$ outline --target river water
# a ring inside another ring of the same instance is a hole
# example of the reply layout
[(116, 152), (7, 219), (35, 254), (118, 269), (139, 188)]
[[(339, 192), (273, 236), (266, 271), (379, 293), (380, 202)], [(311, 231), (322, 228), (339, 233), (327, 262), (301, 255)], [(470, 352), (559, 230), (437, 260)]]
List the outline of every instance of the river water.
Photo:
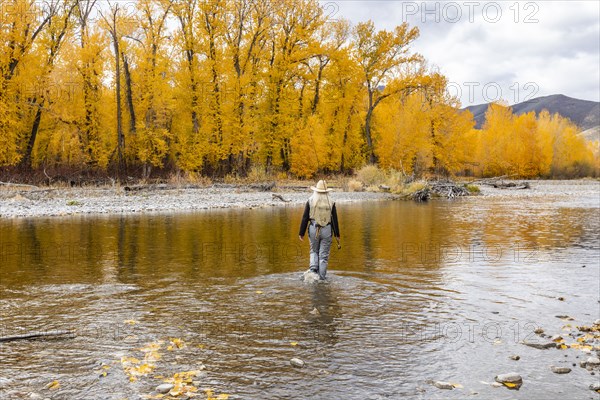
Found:
[[(600, 191), (597, 183), (576, 184), (565, 190), (553, 188), (543, 196), (510, 195), (434, 201), (425, 204), (391, 201), (338, 204), (343, 249), (332, 248), (328, 283), (306, 285), (300, 278), (308, 263), (308, 242), (296, 238), (302, 207), (284, 207), (247, 210), (213, 210), (193, 213), (0, 220), (0, 335), (4, 336), (73, 328), (76, 338), (0, 343), (0, 398), (105, 399), (137, 399), (152, 392), (161, 381), (177, 372), (207, 368), (194, 379), (202, 399), (206, 388), (233, 398), (256, 399), (288, 398), (343, 399), (451, 398), (512, 399), (599, 399), (588, 387), (599, 377), (574, 364), (591, 355), (576, 349), (537, 350), (519, 343), (537, 337), (532, 331), (540, 326), (549, 334), (568, 335), (569, 325), (589, 325), (599, 317), (600, 253)], [(153, 370), (131, 382), (121, 361), (125, 357), (145, 358), (141, 349), (149, 343), (160, 343), (160, 359), (152, 362)], [(490, 386), (497, 374), (517, 371), (525, 381), (519, 391)], [(459, 384), (454, 390), (435, 389), (427, 380), (446, 381)], [(549, 365), (570, 366), (574, 371), (565, 375), (552, 374)], [(306, 362), (302, 369), (289, 365), (293, 356)], [(59, 388), (45, 387), (58, 380)]]

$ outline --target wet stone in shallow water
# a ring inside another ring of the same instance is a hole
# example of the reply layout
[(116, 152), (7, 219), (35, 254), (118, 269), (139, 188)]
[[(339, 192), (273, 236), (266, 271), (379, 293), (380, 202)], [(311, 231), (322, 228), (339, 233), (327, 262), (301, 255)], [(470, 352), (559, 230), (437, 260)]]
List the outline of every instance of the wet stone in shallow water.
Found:
[(305, 362), (302, 360), (298, 358), (294, 358), (290, 359), (290, 364), (295, 367), (299, 368), (303, 368), (305, 366)]
[(452, 390), (454, 387), (451, 383), (447, 382), (439, 381), (434, 381), (433, 380), (432, 385), (439, 389)]
[(523, 341), (522, 343), (527, 346), (532, 347), (538, 349), (543, 349), (556, 348), (557, 344), (554, 342), (542, 342), (544, 343), (537, 342)]
[(511, 373), (501, 374), (496, 376), (495, 379), (496, 382), (501, 383), (510, 389), (519, 389), (523, 383), (522, 378), (519, 374), (512, 372)]
[(155, 388), (156, 392), (157, 392), (161, 394), (165, 394), (167, 393), (174, 388), (174, 385), (169, 383), (165, 383), (160, 385), (159, 385)]
[(551, 371), (557, 374), (566, 374), (571, 372), (571, 368), (565, 367), (550, 366)]

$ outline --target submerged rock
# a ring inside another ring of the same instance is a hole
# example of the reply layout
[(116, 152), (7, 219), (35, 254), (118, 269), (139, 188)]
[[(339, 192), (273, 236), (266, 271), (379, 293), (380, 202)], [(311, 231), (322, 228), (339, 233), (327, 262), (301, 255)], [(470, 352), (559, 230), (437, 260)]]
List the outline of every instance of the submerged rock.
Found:
[(554, 365), (550, 366), (551, 371), (557, 374), (566, 374), (571, 372), (571, 368), (565, 367), (561, 367), (553, 366)]
[(174, 387), (174, 385), (169, 383), (163, 383), (165, 384), (158, 385), (155, 389), (156, 392), (163, 394), (165, 394), (171, 391)]
[(303, 368), (305, 366), (305, 362), (302, 360), (298, 358), (294, 358), (290, 359), (290, 364), (295, 367), (299, 368)]
[(495, 381), (501, 383), (510, 389), (519, 389), (523, 383), (522, 377), (516, 373), (513, 372), (509, 373), (503, 374), (495, 376)]
[(556, 348), (558, 343), (554, 342), (546, 342), (542, 343), (536, 342), (524, 341), (521, 343), (527, 346), (539, 349), (543, 349)]
[(589, 370), (591, 370), (599, 366), (600, 366), (600, 359), (597, 357), (588, 357), (588, 359), (580, 362), (580, 366)]
[(315, 306), (311, 312), (310, 310), (310, 314), (315, 315), (321, 315), (321, 314), (317, 308)]
[(600, 392), (600, 382), (595, 382), (597, 383), (592, 383), (589, 387), (590, 390), (592, 390)]
[(438, 381), (431, 381), (431, 384), (437, 388), (439, 389), (450, 390), (454, 389), (454, 385), (448, 382)]
[(540, 334), (544, 333), (544, 330), (541, 328), (536, 328), (534, 331), (535, 334)]

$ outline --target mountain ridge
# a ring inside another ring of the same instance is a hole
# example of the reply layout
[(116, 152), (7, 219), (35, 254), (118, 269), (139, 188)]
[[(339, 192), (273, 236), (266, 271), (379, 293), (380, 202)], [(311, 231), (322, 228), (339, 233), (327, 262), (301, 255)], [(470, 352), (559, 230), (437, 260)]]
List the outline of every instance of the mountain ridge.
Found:
[[(519, 115), (533, 111), (538, 115), (544, 109), (552, 114), (556, 113), (571, 120), (574, 123), (583, 131), (597, 131), (600, 126), (600, 102), (578, 99), (569, 97), (562, 94), (554, 94), (556, 95), (542, 96), (512, 105), (511, 107), (515, 115)], [(485, 114), (491, 102), (482, 104), (465, 107), (461, 110), (468, 110), (472, 113), (476, 123), (475, 127), (480, 130), (485, 120)]]

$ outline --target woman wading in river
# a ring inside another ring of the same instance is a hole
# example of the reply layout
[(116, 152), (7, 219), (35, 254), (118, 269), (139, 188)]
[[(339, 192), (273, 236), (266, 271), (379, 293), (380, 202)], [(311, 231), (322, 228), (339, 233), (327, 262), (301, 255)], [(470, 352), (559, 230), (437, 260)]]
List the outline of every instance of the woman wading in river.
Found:
[(328, 193), (333, 189), (328, 189), (325, 180), (320, 180), (315, 187), (311, 187), (313, 193), (306, 204), (299, 231), (299, 237), (302, 241), (308, 226), (308, 233), (310, 244), (310, 271), (318, 273), (320, 280), (326, 279), (327, 268), (329, 255), (333, 237), (335, 237), (340, 248), (339, 242), (340, 234), (335, 203), (330, 202)]

